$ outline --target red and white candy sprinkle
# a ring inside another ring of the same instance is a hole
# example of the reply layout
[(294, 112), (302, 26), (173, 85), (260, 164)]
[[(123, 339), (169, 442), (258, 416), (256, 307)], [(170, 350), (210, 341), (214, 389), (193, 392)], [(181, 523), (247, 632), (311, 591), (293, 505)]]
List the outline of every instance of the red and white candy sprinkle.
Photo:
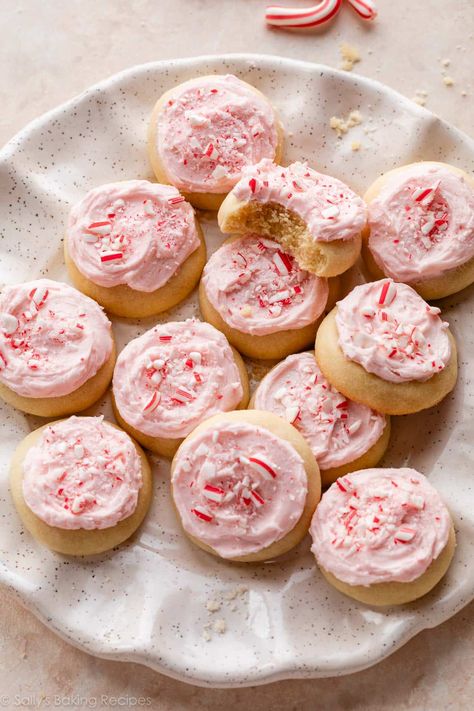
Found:
[(100, 255), (100, 259), (102, 263), (110, 262), (112, 261), (116, 261), (123, 258), (123, 252), (115, 251), (111, 251), (109, 252), (104, 252)]
[(414, 529), (407, 527), (402, 527), (396, 532), (395, 536), (395, 540), (402, 542), (407, 542), (411, 541), (414, 537), (416, 533)]
[(195, 506), (191, 511), (195, 516), (204, 521), (208, 522), (212, 521), (213, 517), (204, 507), (199, 506)]
[(259, 458), (253, 457), (245, 458), (247, 457), (240, 457), (242, 463), (248, 464), (250, 467), (264, 476), (264, 478), (270, 480), (276, 478), (276, 473), (272, 466), (266, 461), (260, 457)]
[(206, 484), (203, 489), (203, 495), (209, 500), (220, 504), (224, 500), (225, 492), (222, 488), (213, 486), (214, 485)]
[(280, 275), (286, 275), (291, 273), (292, 269), (292, 265), (291, 260), (289, 256), (283, 252), (277, 250), (273, 256), (273, 261)]
[(159, 393), (155, 392), (154, 392), (152, 396), (147, 403), (144, 408), (144, 412), (153, 412), (157, 408), (160, 403), (161, 399), (161, 395)]
[(440, 185), (440, 181), (437, 181), (433, 186), (426, 188), (419, 188), (415, 189), (412, 195), (413, 199), (417, 202), (424, 206), (428, 205), (433, 201), (436, 191)]
[(397, 290), (394, 282), (390, 281), (386, 281), (383, 285), (380, 294), (378, 302), (378, 306), (389, 306), (392, 302), (396, 296)]
[(101, 221), (99, 222), (95, 222), (90, 224), (87, 229), (89, 231), (96, 235), (104, 236), (109, 235), (112, 229), (112, 223), (109, 221)]

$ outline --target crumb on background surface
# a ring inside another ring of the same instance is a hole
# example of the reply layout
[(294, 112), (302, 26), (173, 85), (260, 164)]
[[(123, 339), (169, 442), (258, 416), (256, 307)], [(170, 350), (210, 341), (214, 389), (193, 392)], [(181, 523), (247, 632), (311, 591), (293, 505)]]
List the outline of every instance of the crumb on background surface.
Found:
[(208, 600), (206, 604), (206, 607), (209, 612), (215, 612), (221, 609), (221, 604), (219, 601), (215, 600)]
[(342, 61), (339, 66), (343, 70), (348, 71), (352, 71), (355, 64), (361, 61), (361, 56), (357, 48), (346, 43), (342, 43), (339, 49)]
[(226, 632), (227, 628), (226, 621), (222, 618), (220, 618), (215, 621), (213, 625), (213, 629), (216, 633), (220, 634), (224, 634)]
[(207, 642), (213, 641), (213, 633), (223, 635), (228, 629), (228, 625), (225, 619), (220, 617), (216, 619), (211, 617), (222, 608), (223, 602), (233, 612), (237, 611), (238, 607), (237, 603), (248, 593), (248, 587), (244, 585), (240, 585), (236, 587), (217, 594), (217, 598), (211, 598), (206, 601), (205, 606), (208, 613), (208, 620), (202, 629), (202, 638)]
[(353, 127), (361, 124), (363, 120), (362, 114), (357, 110), (355, 110), (350, 112), (347, 118), (332, 116), (329, 123), (330, 128), (334, 130), (339, 138), (340, 138), (349, 131)]
[(448, 87), (450, 87), (454, 85), (454, 79), (450, 76), (444, 76), (443, 79), (443, 83)]

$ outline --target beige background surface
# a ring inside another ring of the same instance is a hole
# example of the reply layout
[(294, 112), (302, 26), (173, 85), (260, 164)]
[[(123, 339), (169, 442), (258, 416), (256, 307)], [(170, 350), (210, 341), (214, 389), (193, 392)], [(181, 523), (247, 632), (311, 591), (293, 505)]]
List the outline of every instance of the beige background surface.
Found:
[[(163, 58), (245, 51), (277, 54), (339, 66), (339, 46), (344, 41), (358, 48), (363, 59), (355, 68), (359, 73), (383, 81), (411, 98), (419, 91), (426, 91), (426, 107), (473, 135), (473, 98), (472, 51), (474, 44), (474, 5), (471, 0), (378, 0), (379, 20), (369, 28), (346, 5), (328, 30), (304, 35), (265, 29), (262, 19), (266, 0), (13, 0), (0, 0), (0, 24), (3, 30), (0, 48), (0, 143), (4, 143), (30, 120), (105, 77), (131, 65)], [(230, 690), (204, 690), (173, 681), (143, 667), (95, 659), (70, 647), (40, 624), (4, 591), (0, 591), (0, 707), (102, 708), (117, 706), (136, 706), (141, 695), (149, 707), (167, 711), (210, 709), (293, 711), (328, 709), (335, 711), (393, 709), (469, 709), (474, 707), (474, 603), (437, 629), (424, 632), (384, 662), (367, 671), (340, 679), (289, 681), (252, 689)], [(445, 86), (443, 74), (455, 80), (453, 86)]]

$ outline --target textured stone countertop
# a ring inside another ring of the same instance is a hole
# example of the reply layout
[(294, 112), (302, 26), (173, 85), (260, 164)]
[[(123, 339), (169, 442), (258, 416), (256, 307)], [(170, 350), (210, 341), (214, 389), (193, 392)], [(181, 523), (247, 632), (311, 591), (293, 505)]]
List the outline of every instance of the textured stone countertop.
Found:
[[(379, 18), (373, 28), (361, 23), (347, 5), (326, 31), (304, 35), (267, 30), (262, 21), (265, 0), (133, 0), (1, 0), (0, 23), (2, 28), (0, 90), (0, 143), (4, 143), (33, 118), (63, 102), (99, 80), (131, 65), (164, 58), (243, 51), (276, 54), (339, 66), (339, 47), (343, 41), (358, 48), (362, 58), (355, 71), (386, 83), (409, 97), (425, 97), (427, 107), (464, 131), (474, 134), (472, 52), (474, 41), (474, 6), (471, 0), (395, 0), (378, 0)], [(122, 697), (122, 704), (133, 707), (140, 696), (149, 698), (148, 707), (167, 711), (209, 709), (296, 711), (327, 709), (336, 711), (394, 709), (470, 709), (474, 707), (474, 602), (441, 627), (423, 632), (382, 663), (366, 671), (338, 679), (285, 681), (257, 688), (229, 690), (203, 690), (167, 678), (139, 665), (98, 660), (69, 646), (42, 625), (4, 590), (0, 590), (0, 708), (30, 707), (85, 708), (118, 706), (112, 697)]]

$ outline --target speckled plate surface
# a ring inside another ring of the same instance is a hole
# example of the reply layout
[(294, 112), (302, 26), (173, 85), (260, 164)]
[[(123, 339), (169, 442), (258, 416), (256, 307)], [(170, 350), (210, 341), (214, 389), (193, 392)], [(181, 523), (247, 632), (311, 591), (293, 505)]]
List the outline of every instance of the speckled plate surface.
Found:
[[(442, 583), (420, 602), (397, 609), (374, 610), (341, 596), (319, 576), (307, 540), (284, 558), (260, 566), (231, 565), (207, 555), (183, 537), (169, 501), (167, 464), (155, 458), (156, 489), (152, 508), (144, 526), (130, 542), (110, 554), (76, 561), (45, 551), (22, 529), (11, 502), (8, 487), (8, 461), (17, 443), (41, 422), (0, 404), (1, 465), (0, 484), (0, 577), (41, 620), (73, 644), (99, 656), (140, 662), (168, 675), (197, 684), (215, 686), (259, 684), (283, 678), (340, 675), (358, 670), (380, 661), (422, 629), (440, 624), (474, 597), (474, 511), (472, 437), (474, 401), (468, 375), (474, 366), (474, 335), (471, 325), (474, 290), (470, 289), (444, 303), (445, 314), (460, 345), (461, 374), (457, 390), (437, 408), (415, 416), (395, 418), (393, 438), (385, 464), (413, 466), (425, 473), (441, 492), (453, 513), (459, 542), (453, 565)], [(147, 120), (156, 98), (173, 85), (198, 74), (232, 72), (263, 90), (279, 109), (287, 134), (285, 160), (306, 159), (317, 168), (343, 179), (360, 192), (381, 172), (416, 159), (439, 159), (474, 170), (474, 141), (379, 83), (317, 65), (269, 56), (234, 55), (160, 62), (133, 68), (102, 82), (75, 99), (33, 122), (7, 145), (0, 154), (0, 279), (9, 283), (44, 276), (67, 280), (62, 255), (62, 235), (70, 205), (95, 185), (114, 180), (151, 177), (145, 146)], [(339, 140), (329, 126), (330, 116), (344, 116), (358, 108), (364, 121)], [(154, 320), (135, 322), (115, 319), (114, 329), (120, 346), (152, 325)], [(213, 216), (203, 215), (203, 224), (211, 251), (220, 241)], [(169, 320), (199, 313), (194, 296), (165, 317)], [(88, 412), (111, 414), (108, 399)], [(249, 363), (250, 373), (259, 378), (259, 368)], [(351, 150), (353, 141), (362, 143), (359, 152)]]

